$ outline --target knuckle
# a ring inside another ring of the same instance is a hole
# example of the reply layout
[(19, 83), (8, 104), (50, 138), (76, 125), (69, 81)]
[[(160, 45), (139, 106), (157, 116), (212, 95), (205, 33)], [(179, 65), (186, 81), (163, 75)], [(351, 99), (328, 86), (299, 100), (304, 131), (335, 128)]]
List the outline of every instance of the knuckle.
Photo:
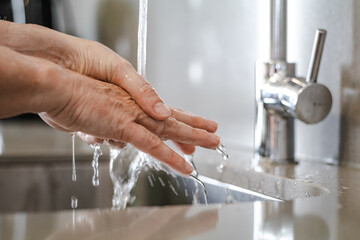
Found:
[(177, 159), (176, 157), (176, 153), (174, 151), (170, 151), (169, 156), (167, 160), (168, 165), (169, 164), (173, 164), (176, 163)]
[(126, 131), (125, 130), (126, 128), (119, 127), (121, 128), (116, 131), (116, 139), (112, 139), (119, 142), (126, 142), (126, 143), (130, 141), (131, 139), (131, 138), (130, 134)]
[(169, 132), (173, 132), (174, 130), (175, 129), (179, 127), (179, 124), (177, 120), (173, 118), (169, 118), (165, 120), (164, 121), (160, 128), (159, 133), (159, 134), (162, 138), (167, 139), (169, 138)]
[(203, 119), (201, 117), (195, 116), (191, 116), (191, 123), (195, 126), (199, 126), (203, 123)]
[(38, 73), (42, 78), (49, 79), (54, 79), (58, 77), (59, 75), (60, 70), (58, 66), (54, 64), (43, 64), (43, 66), (37, 70), (39, 71)]
[(140, 88), (141, 93), (145, 94), (146, 95), (154, 94), (155, 92), (154, 88), (147, 82)]
[(118, 68), (121, 69), (127, 73), (130, 71), (133, 71), (134, 69), (134, 68), (131, 63), (127, 60), (121, 57), (119, 57), (118, 62)]
[(147, 141), (148, 143), (148, 147), (149, 145), (150, 150), (155, 150), (159, 148), (161, 146), (162, 142), (160, 138), (155, 135), (151, 134), (148, 139)]
[(179, 122), (175, 119), (173, 118), (169, 118), (165, 120), (165, 128), (171, 129), (172, 128), (177, 128), (179, 126)]
[(207, 133), (207, 131), (202, 129), (192, 129), (192, 132), (195, 138), (200, 138), (204, 137)]

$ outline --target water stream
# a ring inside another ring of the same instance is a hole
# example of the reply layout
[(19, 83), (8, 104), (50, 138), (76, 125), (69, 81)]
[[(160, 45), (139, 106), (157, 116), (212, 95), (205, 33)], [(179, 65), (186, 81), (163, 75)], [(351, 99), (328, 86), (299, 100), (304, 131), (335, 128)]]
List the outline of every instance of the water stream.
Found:
[(94, 187), (99, 186), (100, 183), (99, 178), (99, 157), (103, 154), (101, 150), (101, 148), (99, 144), (92, 144), (91, 147), (94, 151), (92, 163), (93, 172), (92, 183)]
[[(154, 169), (157, 171), (163, 171), (169, 175), (175, 177), (175, 174), (167, 169), (167, 167), (160, 162), (154, 159), (148, 155), (136, 149), (132, 145), (128, 144), (125, 148), (121, 149), (110, 149), (110, 174), (114, 187), (114, 191), (112, 203), (113, 209), (125, 209), (128, 203), (132, 203), (135, 199), (131, 194), (131, 190), (134, 188), (137, 181), (142, 170), (150, 169)], [(155, 178), (152, 174), (148, 174), (149, 184), (153, 186)], [(165, 184), (163, 180), (159, 177), (159, 181), (161, 180), (161, 184)], [(173, 185), (169, 186), (175, 193)]]
[[(128, 203), (132, 203), (136, 198), (131, 195), (131, 191), (134, 187), (142, 170), (153, 169), (159, 171), (163, 171), (174, 178), (177, 186), (176, 187), (169, 181), (165, 182), (161, 177), (157, 178), (163, 187), (167, 186), (173, 191), (175, 195), (178, 195), (177, 190), (180, 186), (175, 174), (160, 162), (156, 160), (128, 144), (122, 149), (110, 149), (110, 165), (109, 169), (111, 178), (113, 182), (114, 188), (112, 203), (113, 209), (125, 209)], [(142, 77), (146, 78), (146, 50), (147, 28), (147, 12), (148, 0), (140, 0), (139, 7), (138, 51), (138, 72)], [(203, 193), (205, 203), (207, 204), (208, 200), (206, 187), (202, 181), (198, 179), (198, 173), (193, 160), (193, 155), (185, 155), (183, 158), (193, 165), (194, 170), (190, 178), (194, 180), (195, 186), (195, 191), (193, 194), (193, 203), (200, 203), (200, 185)], [(92, 180), (94, 186), (99, 186), (99, 165), (98, 160), (102, 153), (99, 145), (90, 145), (94, 150), (92, 165), (94, 173)], [(219, 172), (222, 172), (229, 156), (226, 152), (224, 147), (221, 143), (216, 150), (222, 155), (223, 161), (217, 168)], [(76, 182), (75, 149), (75, 134), (72, 135), (73, 157), (72, 180)], [(149, 173), (148, 179), (151, 186), (153, 186), (156, 179), (152, 173)], [(76, 197), (72, 198), (72, 209), (76, 209), (78, 201)], [(185, 195), (188, 196), (186, 185), (185, 187)]]
[(76, 196), (71, 196), (71, 207), (73, 210), (72, 218), (73, 230), (75, 229), (76, 218), (76, 214), (75, 210), (78, 206), (78, 200)]
[(75, 135), (77, 134), (73, 133), (72, 134), (72, 181), (75, 182), (77, 178), (76, 174), (76, 170), (75, 155)]
[(217, 152), (220, 153), (223, 159), (219, 166), (217, 167), (217, 171), (220, 173), (222, 173), (226, 165), (227, 160), (229, 157), (229, 155), (227, 154), (225, 146), (221, 143), (220, 143), (216, 149)]
[(204, 201), (205, 204), (208, 205), (208, 197), (207, 190), (205, 185), (201, 180), (196, 177), (192, 175), (190, 175), (190, 179), (191, 177), (196, 183), (196, 189), (194, 193), (193, 194), (193, 204), (197, 204), (200, 203), (200, 197), (199, 190), (199, 186), (201, 186), (203, 191)]

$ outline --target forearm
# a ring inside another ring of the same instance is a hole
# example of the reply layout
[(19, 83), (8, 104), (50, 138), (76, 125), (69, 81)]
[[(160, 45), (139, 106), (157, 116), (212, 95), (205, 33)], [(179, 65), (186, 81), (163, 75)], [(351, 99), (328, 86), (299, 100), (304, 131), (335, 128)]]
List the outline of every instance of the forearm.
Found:
[(62, 66), (71, 69), (71, 60), (73, 52), (73, 47), (74, 49), (78, 38), (55, 31), (41, 26), (30, 24), (19, 24), (0, 20), (0, 45), (5, 46), (23, 54), (39, 57), (49, 60)]
[(56, 70), (51, 70), (50, 65), (46, 66), (47, 64), (42, 60), (24, 55), (14, 51), (6, 47), (0, 46), (0, 118), (4, 118), (18, 115), (19, 114), (32, 112), (37, 113), (50, 110), (58, 105), (58, 100), (52, 97), (55, 90), (60, 90), (56, 85), (57, 83), (52, 81), (51, 76)]
[[(67, 69), (101, 80), (108, 82), (112, 82), (112, 74), (119, 70), (123, 75), (128, 74), (129, 78), (136, 78), (137, 73), (126, 60), (122, 58), (113, 51), (97, 42), (79, 38), (56, 31), (42, 26), (31, 24), (19, 24), (0, 20), (0, 44), (23, 54), (39, 57), (55, 63)], [(109, 68), (113, 65), (116, 70)]]

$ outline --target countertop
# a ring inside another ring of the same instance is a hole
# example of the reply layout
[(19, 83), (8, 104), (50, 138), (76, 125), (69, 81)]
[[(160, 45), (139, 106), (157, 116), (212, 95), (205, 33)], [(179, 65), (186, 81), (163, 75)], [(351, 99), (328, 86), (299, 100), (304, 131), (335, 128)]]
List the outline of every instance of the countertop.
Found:
[[(336, 166), (302, 160), (298, 164), (261, 166), (254, 167), (250, 165), (251, 152), (247, 150), (234, 148), (223, 172), (219, 174), (212, 166), (218, 165), (218, 159), (208, 151), (200, 151), (194, 156), (201, 174), (230, 183), (238, 185), (286, 200), (282, 202), (269, 201), (213, 205), (198, 205), (151, 207), (133, 207), (123, 210), (98, 209), (33, 213), (22, 213), (0, 214), (0, 239), (143, 239), (360, 239), (360, 169), (343, 166)], [(287, 185), (279, 192), (275, 193), (271, 178), (275, 176), (279, 179), (283, 179)], [(3, 148), (2, 154), (6, 156), (13, 156), (25, 154), (25, 150), (17, 151)], [(5, 144), (10, 131), (13, 136), (15, 129), (3, 127), (3, 133)], [(69, 150), (69, 145), (62, 149), (58, 149), (58, 153)], [(66, 134), (58, 139), (68, 138)], [(263, 179), (259, 186), (259, 177)], [(51, 153), (44, 151), (44, 155)], [(252, 178), (253, 174), (258, 177)], [(311, 191), (307, 189), (316, 189)]]

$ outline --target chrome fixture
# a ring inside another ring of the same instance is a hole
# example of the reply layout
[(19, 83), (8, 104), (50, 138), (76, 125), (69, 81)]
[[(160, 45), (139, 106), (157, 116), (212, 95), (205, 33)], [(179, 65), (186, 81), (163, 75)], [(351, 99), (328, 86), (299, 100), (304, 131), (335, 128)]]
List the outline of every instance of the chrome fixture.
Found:
[(326, 35), (326, 31), (321, 29), (316, 30), (315, 38), (307, 78), (295, 77), (295, 64), (286, 62), (286, 0), (270, 0), (270, 59), (266, 62), (256, 62), (256, 112), (255, 137), (255, 160), (258, 162), (265, 159), (271, 162), (281, 163), (290, 161), (294, 161), (294, 120), (298, 119), (308, 124), (312, 124), (320, 122), (327, 116), (330, 111), (332, 103), (332, 97), (330, 92), (327, 87), (316, 82)]

